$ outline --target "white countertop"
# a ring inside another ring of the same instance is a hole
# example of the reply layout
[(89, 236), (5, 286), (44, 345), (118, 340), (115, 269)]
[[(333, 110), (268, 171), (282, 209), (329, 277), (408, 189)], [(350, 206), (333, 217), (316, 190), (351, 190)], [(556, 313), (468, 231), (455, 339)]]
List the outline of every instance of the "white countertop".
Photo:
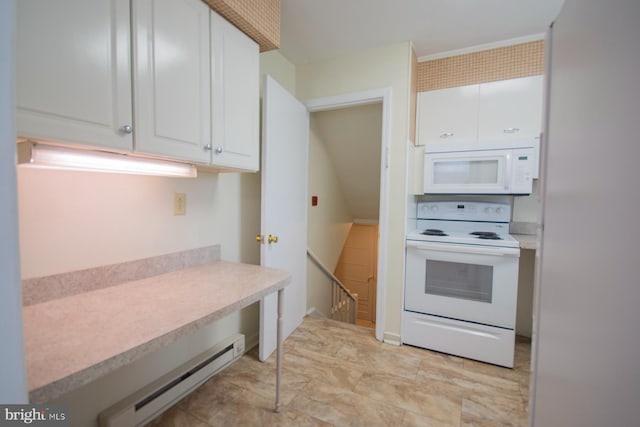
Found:
[(537, 250), (537, 235), (514, 234), (510, 235), (517, 240), (520, 244), (520, 248), (522, 249)]
[(215, 262), (186, 269), (23, 307), (23, 313), (29, 397), (31, 403), (45, 402), (83, 385), (203, 327), (212, 322), (253, 303), (288, 284), (292, 278), (288, 272), (252, 265), (224, 262)]

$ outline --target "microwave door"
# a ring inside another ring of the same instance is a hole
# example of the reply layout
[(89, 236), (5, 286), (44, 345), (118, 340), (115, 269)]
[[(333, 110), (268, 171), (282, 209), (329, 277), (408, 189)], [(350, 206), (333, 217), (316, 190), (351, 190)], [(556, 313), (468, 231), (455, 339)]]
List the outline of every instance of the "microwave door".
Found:
[(486, 153), (440, 153), (432, 155), (426, 155), (425, 162), (424, 193), (429, 194), (503, 194), (509, 190), (508, 186), (510, 173), (509, 166), (509, 158), (503, 154), (493, 155)]

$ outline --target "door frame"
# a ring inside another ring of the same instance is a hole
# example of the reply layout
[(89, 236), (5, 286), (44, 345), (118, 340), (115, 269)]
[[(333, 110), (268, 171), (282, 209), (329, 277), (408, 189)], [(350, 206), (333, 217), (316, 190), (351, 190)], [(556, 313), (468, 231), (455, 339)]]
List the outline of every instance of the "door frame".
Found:
[(377, 103), (382, 102), (381, 160), (379, 222), (377, 277), (376, 318), (375, 335), (377, 340), (383, 341), (386, 313), (385, 303), (386, 297), (387, 267), (386, 263), (388, 259), (387, 252), (389, 199), (389, 155), (391, 136), (391, 100), (392, 90), (390, 86), (385, 88), (375, 89), (332, 96), (310, 99), (303, 102), (306, 106), (309, 113)]

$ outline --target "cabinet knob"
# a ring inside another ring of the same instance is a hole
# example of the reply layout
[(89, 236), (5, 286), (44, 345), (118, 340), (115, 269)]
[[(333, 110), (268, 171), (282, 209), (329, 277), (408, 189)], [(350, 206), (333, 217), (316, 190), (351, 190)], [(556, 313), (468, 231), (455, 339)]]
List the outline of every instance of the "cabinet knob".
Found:
[(256, 239), (257, 242), (263, 244), (264, 242), (264, 236), (262, 235), (257, 235), (255, 239)]
[(453, 132), (446, 132), (442, 134), (441, 133), (440, 138), (448, 138), (453, 136), (454, 135)]
[(504, 133), (515, 133), (519, 132), (520, 128), (510, 127), (503, 130)]
[(210, 151), (212, 150), (212, 144), (208, 144), (203, 147), (205, 149), (203, 150)]
[(133, 129), (132, 130), (132, 126), (127, 124), (128, 125), (123, 125), (120, 130), (126, 134), (131, 134)]
[(216, 147), (215, 152), (217, 154), (222, 154), (223, 152), (223, 148), (221, 146), (217, 146), (219, 147)]
[(278, 242), (278, 238), (277, 236), (269, 235), (267, 240), (269, 244), (273, 243), (277, 243)]

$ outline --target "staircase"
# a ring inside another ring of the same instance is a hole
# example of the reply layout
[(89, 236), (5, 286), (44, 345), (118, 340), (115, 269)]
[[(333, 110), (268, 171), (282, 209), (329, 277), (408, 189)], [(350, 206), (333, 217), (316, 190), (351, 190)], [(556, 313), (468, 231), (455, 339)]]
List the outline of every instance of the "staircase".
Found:
[(325, 275), (330, 281), (331, 302), (330, 317), (331, 319), (354, 324), (356, 323), (357, 307), (357, 295), (350, 292), (327, 268), (308, 248), (307, 255)]

